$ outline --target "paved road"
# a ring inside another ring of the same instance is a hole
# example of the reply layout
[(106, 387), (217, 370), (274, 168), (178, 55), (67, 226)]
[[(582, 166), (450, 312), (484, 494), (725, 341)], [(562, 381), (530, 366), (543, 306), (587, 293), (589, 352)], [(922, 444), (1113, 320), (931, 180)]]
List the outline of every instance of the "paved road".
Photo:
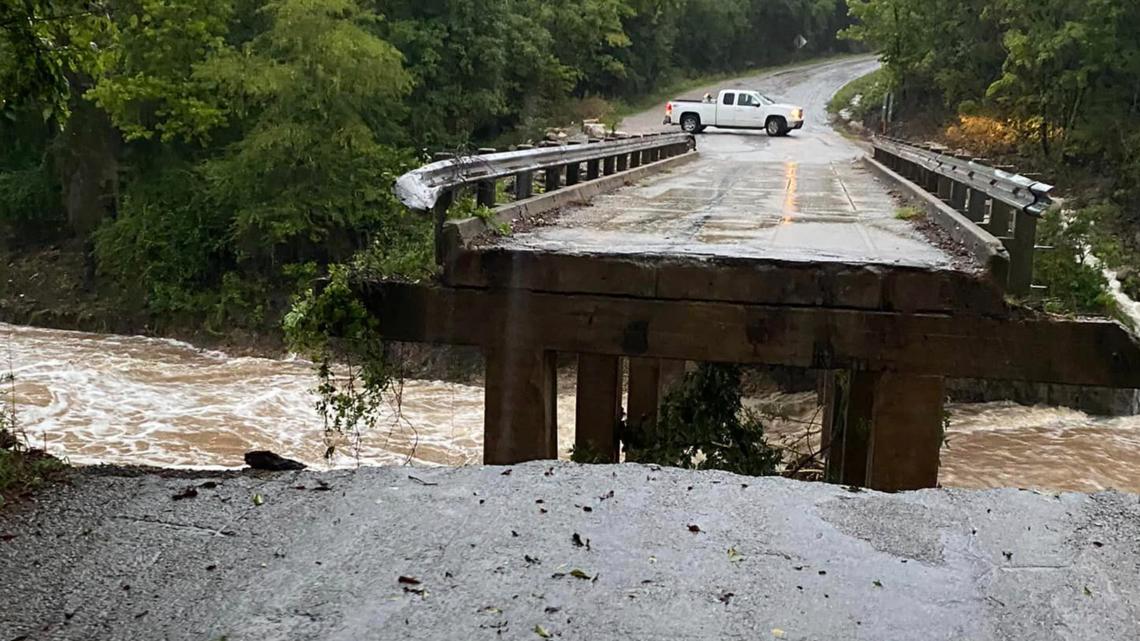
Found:
[[(48, 492), (39, 505), (0, 511), (0, 640), (229, 641), (416, 639), (542, 639), (535, 626), (556, 639), (743, 640), (1037, 641), (1134, 639), (1140, 614), (1140, 506), (1135, 495), (1044, 495), (1013, 490), (974, 492), (936, 490), (891, 496), (826, 485), (642, 467), (535, 463), (513, 468), (369, 469), (351, 473), (219, 476), (220, 486), (206, 489), (198, 480), (80, 475), (74, 484)], [(171, 499), (189, 486), (198, 486), (196, 498)]]
[[(829, 127), (825, 106), (830, 97), (847, 82), (878, 67), (875, 59), (853, 58), (768, 74), (725, 84), (757, 89), (774, 97), (802, 105), (806, 111), (806, 127), (783, 138), (769, 138), (764, 132), (708, 130), (696, 139), (701, 157), (691, 164), (595, 200), (592, 206), (566, 210), (556, 226), (539, 228), (503, 241), (504, 247), (566, 253), (652, 254), (802, 261), (836, 261), (859, 264), (882, 264), (929, 268), (950, 268), (951, 257), (925, 240), (910, 223), (894, 219), (898, 206), (885, 187), (857, 161), (864, 151)], [(663, 106), (627, 120), (624, 128), (633, 131), (662, 130)], [(691, 92), (697, 97), (707, 89)]]

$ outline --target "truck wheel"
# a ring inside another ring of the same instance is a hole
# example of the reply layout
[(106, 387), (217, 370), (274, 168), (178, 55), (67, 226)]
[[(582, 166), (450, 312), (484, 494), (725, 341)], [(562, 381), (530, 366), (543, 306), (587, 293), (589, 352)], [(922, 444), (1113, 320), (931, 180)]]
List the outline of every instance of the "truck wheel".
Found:
[(695, 134), (700, 132), (703, 128), (701, 125), (699, 116), (692, 114), (684, 114), (681, 119), (681, 129), (687, 133)]
[(781, 117), (775, 116), (768, 119), (766, 123), (766, 132), (771, 137), (784, 136), (787, 132), (787, 127), (786, 120)]

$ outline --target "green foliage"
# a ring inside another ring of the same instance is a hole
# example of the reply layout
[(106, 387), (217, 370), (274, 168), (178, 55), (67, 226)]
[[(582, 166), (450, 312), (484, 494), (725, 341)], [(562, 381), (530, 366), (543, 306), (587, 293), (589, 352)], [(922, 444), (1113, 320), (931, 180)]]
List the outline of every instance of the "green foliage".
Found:
[(67, 469), (64, 463), (40, 450), (29, 447), (20, 427), (15, 402), (15, 379), (11, 373), (0, 376), (0, 437), (0, 508), (13, 497), (18, 497), (34, 490), (49, 482), (61, 478)]
[(651, 428), (631, 423), (625, 433), (627, 460), (693, 469), (715, 469), (756, 476), (775, 474), (781, 459), (780, 453), (765, 442), (763, 425), (759, 418), (742, 408), (742, 370), (738, 365), (702, 364), (697, 371), (688, 373), (663, 402), (657, 424)]
[(391, 382), (391, 372), (375, 319), (352, 289), (353, 270), (345, 267), (333, 267), (326, 282), (302, 295), (285, 318), (284, 327), (290, 348), (314, 362), (319, 380), (317, 409), (324, 419), (326, 432), (330, 435), (354, 434), (372, 427), (378, 419), (383, 397)]
[(1093, 225), (1090, 216), (1079, 213), (1066, 221), (1058, 212), (1050, 212), (1039, 224), (1038, 243), (1053, 248), (1039, 254), (1035, 267), (1035, 277), (1046, 289), (1045, 310), (1057, 313), (1066, 313), (1112, 315), (1117, 307), (1107, 289), (1107, 283), (1100, 269), (1090, 264), (1090, 248), (1092, 243)]
[(0, 115), (9, 115), (31, 107), (45, 120), (64, 121), (71, 110), (71, 101), (78, 98), (87, 89), (90, 78), (98, 74), (101, 52), (114, 46), (116, 30), (112, 20), (110, 3), (93, 0), (22, 0), (18, 2), (0, 3)]
[(897, 209), (894, 217), (899, 220), (908, 221), (918, 220), (926, 216), (925, 212), (921, 209), (913, 205), (909, 205)]
[[(1140, 45), (1140, 4), (1130, 0), (956, 0), (935, 3), (922, 0), (849, 0), (851, 14), (857, 21), (846, 35), (880, 49), (902, 115), (939, 104), (964, 115), (954, 137), (984, 153), (1004, 153), (1005, 148), (1021, 155), (1017, 165), (1044, 168), (1057, 178), (1090, 182), (1090, 177), (1103, 178), (1106, 184), (1095, 200), (1116, 211), (1136, 211), (1140, 203)], [(1103, 312), (1112, 308), (1100, 272), (1089, 264), (1087, 247), (1092, 243), (1097, 253), (1137, 255), (1135, 231), (1140, 221), (1135, 215), (1090, 216), (1085, 211), (1063, 225), (1056, 216), (1042, 225), (1041, 242), (1057, 248), (1040, 256), (1037, 278), (1049, 286), (1049, 308), (1080, 313)], [(1124, 269), (1125, 286), (1132, 287), (1134, 277), (1127, 260), (1108, 260)], [(1099, 228), (1089, 222), (1100, 217)]]
[(433, 273), (431, 223), (406, 214), (390, 192), (393, 179), (423, 157), (425, 148), (466, 149), (504, 136), (522, 140), (544, 126), (592, 117), (615, 119), (610, 101), (634, 98), (673, 79), (795, 59), (794, 37), (800, 33), (810, 41), (803, 54), (836, 48), (834, 32), (848, 21), (840, 0), (595, 0), (559, 4), (542, 0), (394, 0), (378, 3), (361, 0), (23, 0), (0, 5), (0, 220), (5, 237), (23, 240), (72, 234), (78, 246), (93, 246), (99, 292), (120, 291), (119, 305), (151, 316), (153, 326), (268, 329), (281, 319), (299, 269), (320, 274), (339, 264), (370, 272), (424, 277)]
[(870, 115), (879, 111), (889, 90), (889, 78), (885, 69), (880, 69), (876, 71), (852, 81), (839, 90), (828, 103), (828, 112), (834, 115), (838, 115), (845, 110), (850, 114), (850, 119), (859, 122), (865, 122)]
[(100, 52), (99, 66), (105, 73), (85, 96), (106, 111), (127, 140), (158, 137), (165, 142), (180, 139), (203, 139), (215, 128), (225, 123), (226, 109), (215, 101), (212, 84), (193, 77), (194, 70), (208, 55), (222, 48), (233, 15), (232, 2), (224, 0), (129, 0), (115, 5), (116, 45)]

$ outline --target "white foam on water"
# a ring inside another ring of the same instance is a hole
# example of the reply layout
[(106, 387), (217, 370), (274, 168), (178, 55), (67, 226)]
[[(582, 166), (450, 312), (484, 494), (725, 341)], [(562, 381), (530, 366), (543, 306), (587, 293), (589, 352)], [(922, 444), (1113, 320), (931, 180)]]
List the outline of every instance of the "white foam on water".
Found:
[[(320, 468), (366, 465), (466, 465), (479, 463), (482, 455), (483, 388), (474, 386), (423, 380), (405, 381), (377, 426), (362, 435), (357, 448), (342, 440), (332, 461), (326, 461), (323, 422), (315, 409), (314, 378), (310, 363), (296, 357), (281, 359), (234, 357), (171, 340), (68, 332), (0, 324), (0, 371), (10, 370), (16, 377), (15, 390), (21, 423), (31, 442), (77, 464), (111, 463), (189, 468), (241, 468), (245, 451), (265, 448)], [(1140, 417), (1102, 418), (1063, 408), (1025, 407), (1007, 403), (952, 405), (947, 448), (943, 449), (941, 483), (955, 487), (1023, 486), (1088, 491), (1113, 488), (1140, 493)], [(573, 438), (574, 396), (564, 389), (559, 398), (560, 453), (566, 458)], [(805, 420), (819, 418), (807, 395), (786, 395), (787, 404)], [(804, 429), (802, 423), (772, 424), (772, 437), (792, 437)]]

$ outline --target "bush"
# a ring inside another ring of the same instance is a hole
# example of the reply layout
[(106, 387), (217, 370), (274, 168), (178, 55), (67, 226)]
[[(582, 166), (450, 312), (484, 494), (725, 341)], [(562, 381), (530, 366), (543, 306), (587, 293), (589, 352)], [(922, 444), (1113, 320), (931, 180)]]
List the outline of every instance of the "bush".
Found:
[(1053, 248), (1038, 255), (1035, 270), (1035, 278), (1046, 287), (1045, 309), (1050, 312), (1072, 314), (1090, 314), (1110, 316), (1116, 314), (1117, 306), (1108, 289), (1108, 283), (1100, 269), (1090, 264), (1090, 249), (1094, 242), (1094, 227), (1092, 219), (1087, 210), (1075, 214), (1067, 219), (1057, 212), (1051, 212), (1042, 219), (1038, 234), (1038, 243)]
[(759, 418), (742, 408), (742, 370), (739, 365), (703, 364), (694, 372), (687, 373), (682, 381), (664, 400), (656, 426), (652, 428), (631, 424), (626, 429), (626, 458), (631, 461), (692, 469), (714, 469), (755, 476), (775, 474), (781, 461), (781, 454), (765, 442), (763, 425)]

